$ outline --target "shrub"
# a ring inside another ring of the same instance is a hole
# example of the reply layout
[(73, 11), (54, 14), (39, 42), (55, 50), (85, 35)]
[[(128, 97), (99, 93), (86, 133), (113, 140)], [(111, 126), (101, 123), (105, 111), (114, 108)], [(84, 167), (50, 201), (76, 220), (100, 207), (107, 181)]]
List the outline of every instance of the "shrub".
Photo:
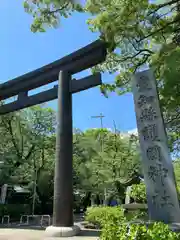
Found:
[(112, 222), (115, 224), (124, 220), (124, 210), (120, 207), (119, 206), (115, 207), (101, 206), (103, 207), (91, 207), (87, 209), (85, 217), (85, 220), (92, 224), (93, 224), (97, 227), (98, 227), (102, 228), (106, 223), (107, 222)]
[(141, 225), (136, 225), (132, 224), (130, 228), (128, 230), (127, 224), (122, 224), (116, 225), (111, 222), (107, 222), (102, 231), (100, 239), (103, 240), (130, 240), (134, 239), (143, 240), (147, 240), (149, 239), (145, 237), (147, 232), (146, 227)]
[(180, 233), (176, 233), (171, 231), (169, 228), (169, 226), (160, 222), (158, 223), (154, 223), (148, 230), (148, 234), (150, 238), (148, 239), (157, 240), (161, 239), (168, 240), (179, 240), (180, 238)]
[(130, 197), (133, 198), (135, 202), (140, 203), (146, 203), (147, 199), (146, 201), (146, 188), (144, 183), (139, 183), (141, 184), (136, 184), (132, 185), (131, 194), (130, 192)]
[(168, 226), (162, 223), (156, 223), (152, 224), (147, 228), (145, 225), (135, 224), (130, 225), (129, 230), (126, 224), (123, 224), (123, 225), (119, 223), (119, 225), (115, 224), (112, 222), (108, 222), (104, 225), (100, 239), (103, 240), (130, 240), (134, 239), (143, 240), (157, 240), (161, 239), (170, 240), (176, 240), (180, 239), (180, 233), (176, 233), (171, 231)]
[(133, 210), (127, 211), (126, 210), (125, 216), (127, 220), (128, 221), (140, 219), (143, 220), (148, 220), (148, 214), (147, 210), (139, 209), (135, 210), (131, 211)]
[(101, 237), (100, 235), (100, 240), (131, 240), (135, 239), (140, 240), (157, 240), (161, 239), (168, 240), (179, 240), (180, 238), (180, 233), (176, 233), (171, 231), (169, 228), (169, 226), (163, 223), (159, 222), (154, 223), (149, 225), (148, 227), (144, 224), (131, 224), (129, 227), (126, 222), (125, 224), (124, 210), (119, 207), (92, 207), (87, 209), (85, 220), (93, 224), (102, 228)]
[(179, 200), (180, 198), (180, 185), (177, 185), (177, 190)]
[(19, 220), (21, 216), (22, 215), (26, 215), (30, 214), (30, 206), (26, 204), (4, 204), (6, 205), (1, 205), (0, 210), (0, 216), (7, 215), (9, 215), (11, 219), (15, 220)]

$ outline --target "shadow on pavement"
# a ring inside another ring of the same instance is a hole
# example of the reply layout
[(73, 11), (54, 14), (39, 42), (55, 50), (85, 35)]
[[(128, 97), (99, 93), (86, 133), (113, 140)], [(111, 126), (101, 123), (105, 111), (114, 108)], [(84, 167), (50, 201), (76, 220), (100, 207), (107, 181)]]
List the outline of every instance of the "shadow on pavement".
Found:
[(100, 235), (100, 231), (98, 230), (84, 229), (83, 228), (78, 236), (84, 236), (95, 237), (99, 237)]
[(24, 225), (18, 226), (19, 225), (10, 224), (9, 226), (5, 225), (0, 225), (0, 230), (1, 228), (4, 229), (21, 229), (24, 230), (22, 229), (27, 230), (45, 230), (46, 228), (47, 227), (35, 226), (22, 226)]

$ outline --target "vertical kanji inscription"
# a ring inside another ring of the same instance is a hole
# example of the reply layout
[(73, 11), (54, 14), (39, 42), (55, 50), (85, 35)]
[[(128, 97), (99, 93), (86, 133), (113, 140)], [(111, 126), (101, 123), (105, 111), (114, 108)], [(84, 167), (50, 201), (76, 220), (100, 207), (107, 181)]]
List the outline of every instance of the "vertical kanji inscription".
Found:
[(142, 156), (142, 165), (144, 169), (144, 176), (146, 187), (148, 205), (149, 215), (151, 220), (160, 221), (164, 221), (165, 223), (180, 222), (180, 211), (175, 182), (172, 163), (170, 156), (169, 150), (167, 144), (167, 139), (163, 122), (162, 115), (160, 109), (159, 100), (156, 85), (155, 79), (151, 70), (145, 70), (147, 71), (140, 72), (134, 75), (132, 81), (135, 107), (137, 124), (139, 136), (141, 152)]

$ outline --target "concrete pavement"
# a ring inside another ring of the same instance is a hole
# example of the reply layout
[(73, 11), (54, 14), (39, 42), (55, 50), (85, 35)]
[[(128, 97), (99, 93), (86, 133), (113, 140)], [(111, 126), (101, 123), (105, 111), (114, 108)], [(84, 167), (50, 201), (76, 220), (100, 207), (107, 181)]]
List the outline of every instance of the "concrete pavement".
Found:
[(95, 230), (88, 230), (82, 229), (80, 234), (78, 236), (67, 238), (45, 238), (44, 234), (44, 230), (41, 230), (17, 229), (1, 228), (0, 231), (0, 240), (66, 240), (72, 239), (77, 240), (97, 240), (99, 237), (99, 232)]

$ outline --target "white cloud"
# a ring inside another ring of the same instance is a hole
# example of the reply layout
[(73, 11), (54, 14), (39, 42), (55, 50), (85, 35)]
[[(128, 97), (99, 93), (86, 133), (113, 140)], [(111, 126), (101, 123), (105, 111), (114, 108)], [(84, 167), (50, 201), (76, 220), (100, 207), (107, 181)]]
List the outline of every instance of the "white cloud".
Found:
[[(132, 134), (137, 136), (138, 135), (138, 131), (136, 127), (135, 129), (132, 129), (125, 132), (121, 131), (120, 132), (121, 137), (127, 137), (131, 135), (132, 135)], [(114, 129), (110, 128), (103, 128), (106, 129), (111, 132), (114, 132)], [(99, 128), (90, 128), (93, 129), (101, 129)]]
[(131, 134), (138, 135), (138, 131), (136, 127), (135, 129), (133, 129), (126, 132), (129, 134)]
[(122, 138), (127, 137), (128, 137), (133, 134), (134, 135), (136, 135), (137, 137), (138, 133), (137, 128), (131, 130), (129, 130), (125, 132), (121, 132), (121, 136)]

